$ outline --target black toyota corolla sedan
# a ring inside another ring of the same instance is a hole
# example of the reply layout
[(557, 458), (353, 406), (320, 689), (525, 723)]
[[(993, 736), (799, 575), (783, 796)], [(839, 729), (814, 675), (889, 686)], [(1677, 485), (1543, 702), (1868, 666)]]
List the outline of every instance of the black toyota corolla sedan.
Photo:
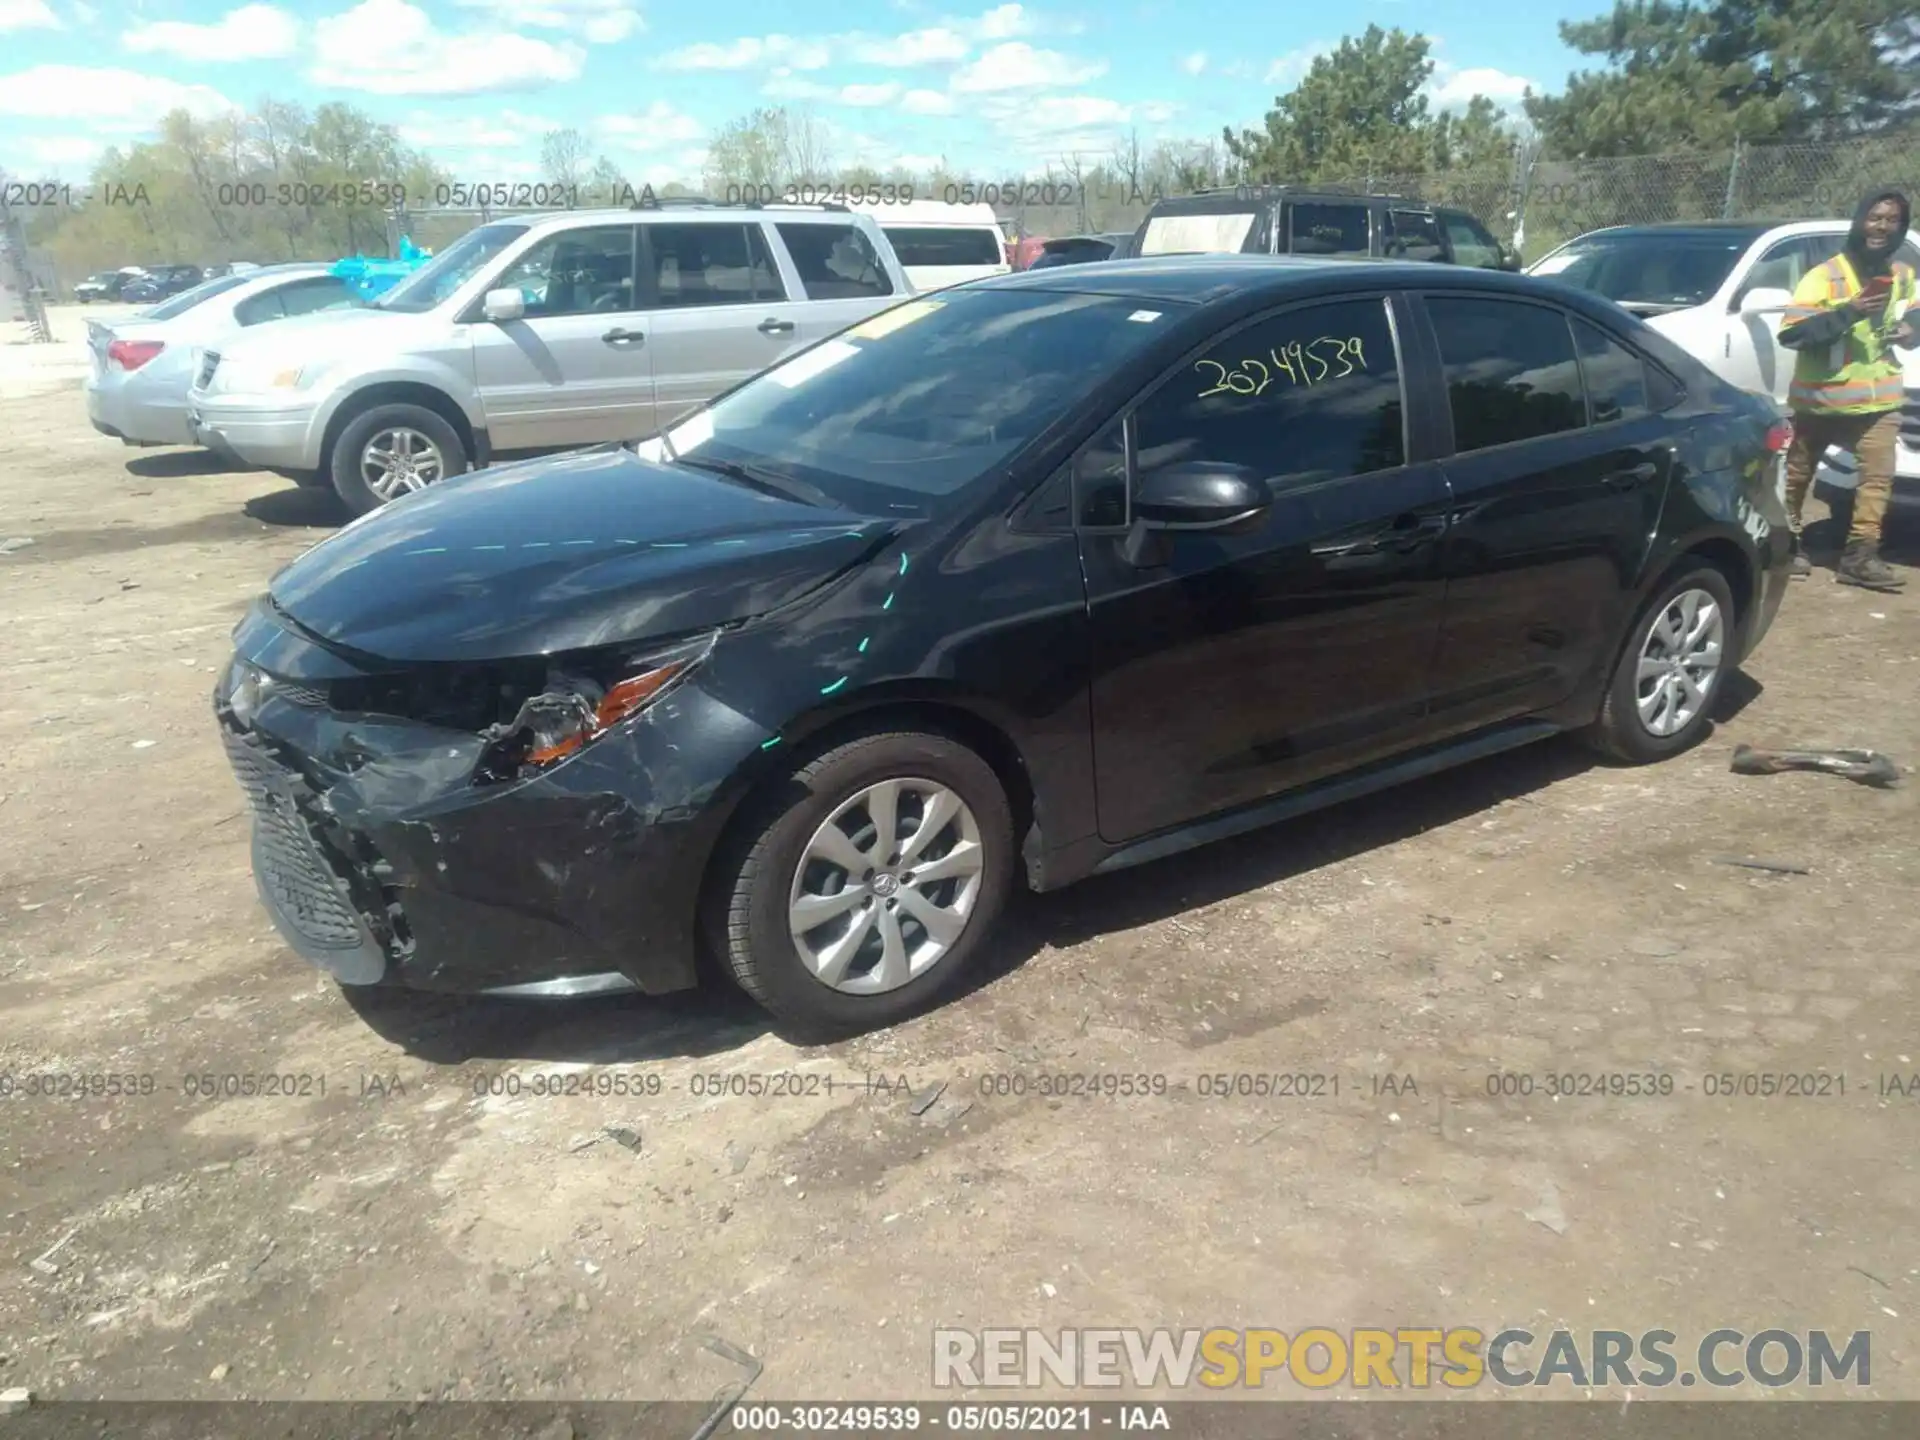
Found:
[(1785, 588), (1790, 542), (1779, 495), (1775, 416), (1609, 303), (1502, 272), (1254, 257), (1193, 257), (1069, 267), (984, 281), (913, 299), (798, 353), (646, 442), (473, 472), (372, 512), (288, 565), (236, 629), (237, 655), (214, 695), (220, 731), (251, 802), (258, 891), (288, 944), (346, 984), (545, 995), (686, 988), (712, 966), (787, 1020), (837, 1028), (887, 1023), (947, 991), (985, 951), (1012, 885), (1047, 890), (1567, 730), (1625, 762), (1659, 761), (1702, 737), (1717, 690), (1769, 628)]

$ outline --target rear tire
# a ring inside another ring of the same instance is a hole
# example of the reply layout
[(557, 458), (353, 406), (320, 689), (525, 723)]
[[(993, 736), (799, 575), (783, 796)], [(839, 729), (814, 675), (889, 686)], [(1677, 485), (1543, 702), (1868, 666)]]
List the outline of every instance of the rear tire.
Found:
[[(1011, 884), (1014, 858), (1013, 821), (1004, 786), (980, 755), (942, 734), (888, 729), (853, 736), (809, 760), (746, 817), (713, 889), (705, 927), (714, 951), (748, 995), (779, 1019), (811, 1031), (845, 1033), (892, 1024), (951, 994), (992, 932)], [(895, 838), (882, 857), (881, 813), (891, 811)]]
[[(350, 420), (336, 439), (327, 466), (334, 489), (357, 516), (368, 513), (401, 494), (465, 472), (469, 467), (465, 448), (452, 424), (433, 410), (411, 403), (378, 404)], [(399, 457), (379, 483), (370, 474), (370, 448)], [(391, 491), (383, 495), (376, 482)], [(376, 438), (387, 443), (375, 446)], [(408, 478), (419, 483), (408, 486)]]
[(1700, 741), (1711, 727), (1711, 713), (1732, 664), (1732, 650), (1738, 627), (1729, 583), (1721, 570), (1701, 562), (1664, 584), (1634, 617), (1597, 719), (1578, 736), (1586, 745), (1613, 759), (1630, 764), (1654, 763), (1677, 755)]

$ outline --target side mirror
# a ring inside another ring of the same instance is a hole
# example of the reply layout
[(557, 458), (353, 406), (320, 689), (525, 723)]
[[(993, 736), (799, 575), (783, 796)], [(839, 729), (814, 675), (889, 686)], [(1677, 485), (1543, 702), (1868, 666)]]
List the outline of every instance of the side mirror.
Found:
[(1237, 527), (1261, 518), (1273, 502), (1267, 482), (1242, 467), (1202, 462), (1187, 462), (1144, 473), (1133, 506), (1133, 515), (1149, 529), (1160, 531), (1214, 531)]
[(500, 288), (488, 291), (485, 295), (482, 308), (485, 319), (492, 322), (503, 322), (521, 319), (525, 312), (525, 302), (522, 292), (517, 288)]
[(1736, 313), (1747, 316), (1752, 316), (1784, 313), (1792, 305), (1792, 294), (1785, 289), (1768, 287), (1749, 290), (1737, 301)]

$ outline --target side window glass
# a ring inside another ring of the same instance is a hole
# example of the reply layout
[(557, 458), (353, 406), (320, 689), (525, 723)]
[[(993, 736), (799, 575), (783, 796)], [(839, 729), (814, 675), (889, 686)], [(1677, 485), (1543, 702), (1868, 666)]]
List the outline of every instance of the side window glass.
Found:
[(1290, 253), (1305, 255), (1366, 255), (1370, 253), (1368, 208), (1362, 204), (1307, 203), (1291, 204), (1289, 246)]
[(774, 298), (782, 294), (765, 240), (758, 225), (655, 224), (647, 227), (660, 306), (665, 309), (744, 304), (758, 298)]
[(1124, 422), (1116, 420), (1101, 431), (1080, 453), (1072, 465), (1075, 514), (1079, 525), (1086, 527), (1119, 527), (1129, 523)]
[(1431, 214), (1409, 211), (1389, 211), (1388, 216), (1389, 235), (1387, 254), (1393, 258), (1414, 261), (1433, 261), (1443, 258), (1444, 248), (1435, 217)]
[(809, 299), (847, 299), (886, 296), (894, 292), (879, 254), (857, 226), (832, 223), (783, 223), (776, 227), (789, 253)]
[(1779, 243), (1770, 249), (1756, 262), (1738, 291), (1741, 296), (1758, 289), (1784, 289), (1791, 292), (1798, 284), (1808, 267), (1809, 254), (1808, 241), (1797, 238)]
[(289, 316), (301, 315), (351, 305), (355, 299), (343, 280), (329, 276), (296, 282), (285, 287), (279, 292), (285, 314)]
[(1379, 471), (1405, 463), (1402, 387), (1393, 335), (1382, 298), (1316, 304), (1260, 321), (1216, 342), (1206, 353), (1161, 384), (1135, 411), (1136, 471), (1142, 475), (1165, 465), (1203, 461), (1247, 467), (1279, 489)]
[(561, 231), (531, 248), (488, 288), (517, 288), (523, 293), (526, 319), (627, 312), (635, 308), (633, 262), (634, 226), (618, 225)]
[(1641, 358), (1586, 321), (1575, 319), (1573, 324), (1592, 423), (1598, 425), (1643, 416), (1650, 412), (1646, 366)]
[(243, 327), (281, 318), (285, 315), (282, 293), (278, 290), (269, 290), (247, 298), (235, 305), (235, 321)]
[(1500, 255), (1498, 246), (1464, 216), (1450, 213), (1444, 219), (1456, 264), (1477, 268), (1498, 268)]
[(1586, 424), (1586, 405), (1568, 321), (1560, 312), (1523, 302), (1437, 296), (1426, 301), (1441, 349), (1458, 453), (1464, 453), (1581, 428)]

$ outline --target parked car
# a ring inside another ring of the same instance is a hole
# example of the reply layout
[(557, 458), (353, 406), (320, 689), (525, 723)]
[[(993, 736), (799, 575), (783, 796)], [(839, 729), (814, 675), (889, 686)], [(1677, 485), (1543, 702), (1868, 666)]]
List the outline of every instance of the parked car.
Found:
[(1047, 240), (1026, 268), (1039, 269), (1125, 258), (1131, 256), (1134, 237), (1133, 232), (1062, 237)]
[(146, 276), (148, 272), (141, 267), (130, 266), (110, 271), (97, 272), (74, 286), (75, 299), (79, 303), (107, 302), (119, 300), (125, 286)]
[(990, 203), (963, 204), (929, 200), (889, 204), (863, 200), (853, 202), (853, 208), (874, 216), (914, 289), (925, 291), (1010, 272), (1013, 267), (1006, 254), (1006, 239)]
[(698, 947), (771, 1011), (803, 1025), (881, 1025), (951, 992), (989, 948), (1013, 885), (1053, 889), (1570, 729), (1623, 761), (1661, 761), (1700, 739), (1726, 678), (1768, 632), (1787, 584), (1789, 539), (1768, 468), (1785, 436), (1774, 413), (1611, 304), (1500, 273), (1252, 256), (1073, 266), (979, 282), (907, 301), (786, 358), (649, 441), (500, 467), (417, 492), (329, 537), (281, 571), (236, 629), (236, 653), (213, 698), (219, 729), (251, 804), (258, 889), (287, 943), (343, 982), (539, 995), (693, 985)]
[[(1704, 222), (1613, 227), (1578, 236), (1530, 265), (1526, 273), (1606, 298), (1641, 317), (1730, 384), (1771, 396), (1784, 408), (1795, 363), (1794, 354), (1778, 343), (1778, 334), (1793, 291), (1807, 271), (1828, 261), (1842, 248), (1850, 225), (1845, 219), (1789, 222)], [(1904, 524), (1920, 519), (1920, 355), (1902, 354), (1907, 398), (1896, 456), (1894, 498)], [(1846, 503), (1840, 493), (1858, 485), (1853, 457), (1831, 449), (1817, 478), (1817, 492), (1829, 503)], [(1920, 270), (1920, 232), (1912, 232), (1896, 257)]]
[(348, 284), (318, 264), (284, 264), (215, 278), (121, 321), (88, 321), (91, 371), (84, 385), (89, 417), (96, 431), (136, 446), (194, 444), (188, 421), (188, 391), (206, 347), (270, 321), (358, 304)]
[(155, 266), (144, 276), (129, 281), (121, 290), (118, 298), (129, 303), (149, 304), (184, 292), (198, 285), (206, 278), (199, 267), (190, 265)]
[(254, 262), (244, 261), (234, 261), (207, 267), (204, 272), (205, 278), (212, 279), (258, 270), (263, 267)]
[(1518, 269), (1518, 261), (1467, 211), (1397, 196), (1364, 195), (1342, 190), (1287, 186), (1245, 185), (1156, 200), (1136, 232), (1133, 253), (1138, 256), (1198, 253), (1264, 253), (1353, 258), (1375, 257), (1445, 263), (1477, 268)]
[(506, 453), (642, 438), (793, 351), (880, 309), (911, 287), (874, 219), (839, 205), (763, 208), (705, 202), (614, 211), (572, 211), (493, 222), (470, 232), (361, 310), (306, 317), (207, 352), (190, 394), (190, 425), (197, 442), (248, 465), (291, 473), (305, 484), (331, 484), (358, 513)]

